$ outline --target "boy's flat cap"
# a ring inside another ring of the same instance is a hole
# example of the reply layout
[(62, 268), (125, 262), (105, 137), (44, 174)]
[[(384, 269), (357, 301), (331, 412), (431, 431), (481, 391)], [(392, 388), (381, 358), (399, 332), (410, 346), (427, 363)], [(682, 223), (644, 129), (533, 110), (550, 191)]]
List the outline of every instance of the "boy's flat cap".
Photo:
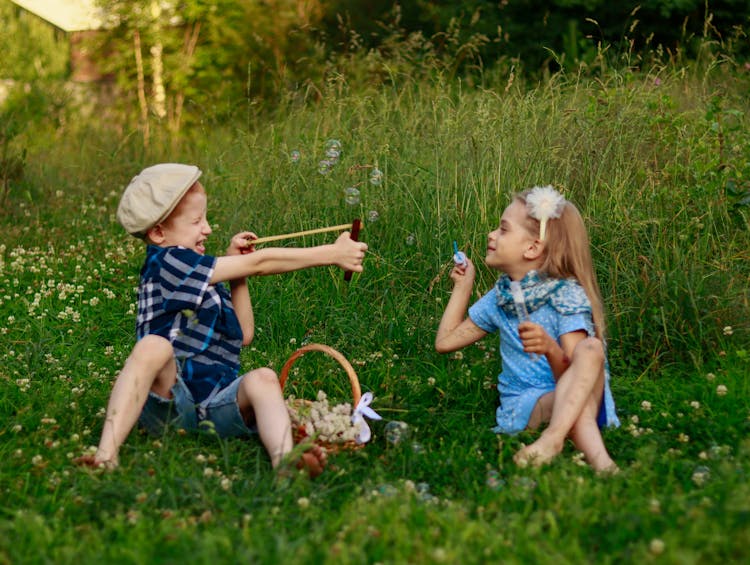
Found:
[(120, 201), (117, 212), (117, 218), (129, 234), (141, 238), (145, 237), (148, 230), (163, 221), (175, 208), (188, 189), (198, 180), (202, 172), (197, 166), (172, 163), (162, 163), (146, 168), (133, 178), (125, 190)]

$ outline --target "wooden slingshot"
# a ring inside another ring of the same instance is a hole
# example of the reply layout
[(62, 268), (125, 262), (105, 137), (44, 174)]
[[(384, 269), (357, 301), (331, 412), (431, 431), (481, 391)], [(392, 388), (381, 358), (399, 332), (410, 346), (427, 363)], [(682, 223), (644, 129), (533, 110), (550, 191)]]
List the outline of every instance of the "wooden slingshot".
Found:
[[(255, 245), (303, 236), (322, 233), (347, 230), (351, 230), (350, 236), (353, 241), (358, 241), (359, 233), (361, 226), (361, 220), (357, 218), (350, 224), (344, 224), (295, 232), (291, 233), (277, 235), (258, 238), (254, 240), (248, 241), (248, 245)], [(350, 281), (352, 276), (352, 271), (345, 271), (344, 278), (345, 281)]]

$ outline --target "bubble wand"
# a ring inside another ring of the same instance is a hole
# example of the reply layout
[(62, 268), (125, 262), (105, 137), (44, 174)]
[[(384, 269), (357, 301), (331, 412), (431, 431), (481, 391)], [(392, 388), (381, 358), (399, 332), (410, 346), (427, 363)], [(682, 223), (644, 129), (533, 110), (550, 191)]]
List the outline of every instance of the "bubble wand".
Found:
[(457, 243), (454, 239), (453, 244), (453, 248), (454, 252), (453, 259), (456, 266), (460, 266), (465, 268), (467, 265), (467, 259), (465, 253), (464, 253), (458, 249)]

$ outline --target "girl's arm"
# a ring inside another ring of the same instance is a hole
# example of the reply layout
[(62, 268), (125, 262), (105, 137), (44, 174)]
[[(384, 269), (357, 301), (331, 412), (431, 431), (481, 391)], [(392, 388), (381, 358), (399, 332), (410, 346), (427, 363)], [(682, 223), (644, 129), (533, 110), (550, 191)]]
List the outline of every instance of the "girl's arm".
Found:
[(278, 274), (316, 266), (331, 265), (336, 265), (345, 270), (357, 272), (363, 272), (362, 262), (368, 246), (364, 243), (355, 241), (350, 238), (349, 232), (343, 232), (338, 238), (334, 244), (330, 244), (307, 248), (267, 248), (247, 254), (218, 257), (211, 280), (212, 284), (224, 281), (230, 281), (250, 276)]
[(560, 335), (560, 344), (546, 332), (542, 326), (532, 322), (522, 322), (519, 326), (519, 335), (523, 343), (525, 352), (545, 355), (556, 380), (566, 371), (570, 364), (573, 351), (578, 343), (586, 337), (586, 331), (580, 330), (571, 332)]
[(467, 259), (466, 266), (456, 265), (451, 272), (451, 278), (454, 282), (454, 288), (439, 325), (435, 342), (435, 349), (440, 353), (445, 353), (455, 351), (473, 343), (488, 334), (476, 325), (472, 320), (466, 317), (475, 274), (474, 265)]

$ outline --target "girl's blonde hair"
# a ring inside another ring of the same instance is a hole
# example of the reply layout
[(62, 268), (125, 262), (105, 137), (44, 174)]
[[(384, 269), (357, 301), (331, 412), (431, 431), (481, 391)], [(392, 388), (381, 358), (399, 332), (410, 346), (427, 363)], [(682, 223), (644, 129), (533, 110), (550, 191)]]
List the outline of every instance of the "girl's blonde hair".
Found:
[[(605, 325), (603, 305), (591, 254), (590, 242), (585, 224), (579, 210), (567, 200), (559, 218), (549, 219), (547, 223), (545, 241), (545, 259), (539, 270), (555, 278), (574, 278), (582, 285), (591, 304), (593, 321), (597, 338), (603, 339), (605, 334)], [(526, 214), (526, 228), (538, 238), (540, 231), (540, 221)], [(525, 205), (529, 191), (525, 191), (514, 197)]]

